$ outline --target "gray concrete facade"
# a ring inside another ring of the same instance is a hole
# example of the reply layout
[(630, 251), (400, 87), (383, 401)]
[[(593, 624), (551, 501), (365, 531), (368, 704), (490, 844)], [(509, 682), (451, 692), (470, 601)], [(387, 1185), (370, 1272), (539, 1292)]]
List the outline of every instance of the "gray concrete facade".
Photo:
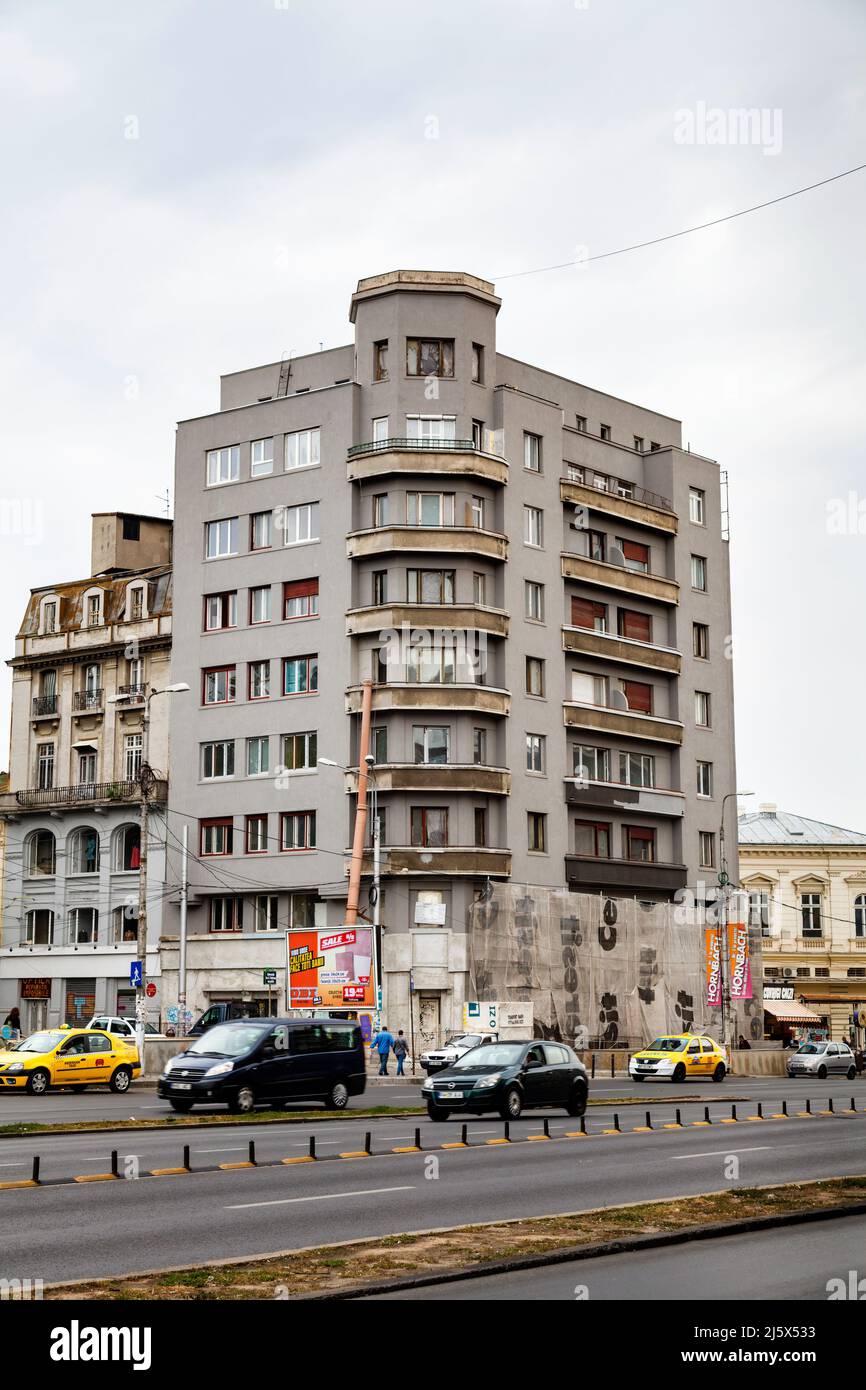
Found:
[[(717, 876), (722, 798), (735, 787), (728, 558), (719, 465), (683, 449), (679, 422), (496, 352), (497, 298), (491, 283), (458, 273), (396, 272), (360, 281), (351, 305), (355, 344), (223, 377), (219, 412), (180, 423), (177, 438), (173, 680), (189, 682), (194, 696), (173, 702), (169, 842), (174, 876), (180, 826), (190, 827), (189, 1003), (193, 1011), (226, 994), (263, 998), (262, 968), (276, 966), (284, 986), (286, 926), (342, 923), (356, 790), (362, 681), (372, 679), (379, 807), (383, 817), (383, 960), (386, 1018), (393, 1027), (408, 1027), (410, 971), (423, 1042), (461, 1024), (467, 981), (465, 918), (488, 878), (662, 900)], [(468, 643), (478, 659), (455, 666), (437, 648), (416, 668), (411, 633), (447, 631)], [(285, 693), (284, 663), (305, 656), (317, 661), (317, 690)], [(316, 846), (284, 848), (283, 817), (315, 812)], [(307, 617), (284, 607), (285, 586), (316, 580), (319, 611)], [(312, 766), (285, 771), (284, 736), (316, 734), (316, 753), (350, 770), (317, 765), (309, 740), (290, 743)], [(268, 771), (249, 776), (249, 741), (268, 736)], [(251, 699), (251, 663), (270, 662), (269, 695)], [(727, 802), (728, 871), (736, 877), (736, 805)], [(266, 816), (266, 839), (248, 853), (246, 817)], [(165, 999), (175, 987), (176, 942), (164, 942)], [(253, 528), (270, 516), (269, 544), (253, 549)], [(206, 694), (227, 690), (233, 667), (234, 697), (208, 704)], [(439, 900), (445, 926), (417, 920), (430, 910)], [(176, 911), (168, 907), (165, 931), (176, 933)], [(706, 720), (696, 723), (698, 691)]]

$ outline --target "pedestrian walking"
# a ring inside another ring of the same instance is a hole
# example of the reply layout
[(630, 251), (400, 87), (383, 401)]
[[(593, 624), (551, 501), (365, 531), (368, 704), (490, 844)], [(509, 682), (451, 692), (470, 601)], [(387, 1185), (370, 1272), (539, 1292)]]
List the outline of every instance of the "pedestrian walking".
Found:
[(401, 1028), (393, 1042), (392, 1048), (397, 1062), (397, 1076), (404, 1076), (404, 1062), (409, 1050), (409, 1045)]
[(388, 1075), (388, 1059), (395, 1040), (385, 1024), (383, 1024), (371, 1043), (371, 1052), (378, 1052), (380, 1065), (378, 1075), (383, 1076)]

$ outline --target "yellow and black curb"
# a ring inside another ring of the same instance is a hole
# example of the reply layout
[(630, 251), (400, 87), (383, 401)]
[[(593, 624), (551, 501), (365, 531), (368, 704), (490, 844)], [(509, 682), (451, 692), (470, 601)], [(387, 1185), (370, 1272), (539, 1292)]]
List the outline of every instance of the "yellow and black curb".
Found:
[[(645, 1110), (645, 1124), (622, 1130), (618, 1111), (613, 1112), (613, 1124), (593, 1132), (587, 1130), (586, 1115), (580, 1116), (578, 1129), (551, 1135), (549, 1118), (544, 1118), (542, 1130), (516, 1140), (511, 1137), (511, 1121), (504, 1121), (503, 1135), (470, 1143), (467, 1123), (461, 1125), (460, 1140), (449, 1140), (424, 1147), (420, 1127), (415, 1127), (413, 1144), (373, 1151), (372, 1130), (365, 1131), (364, 1147), (327, 1155), (318, 1155), (315, 1135), (310, 1135), (308, 1154), (257, 1161), (255, 1140), (248, 1140), (248, 1156), (246, 1160), (192, 1168), (190, 1160), (190, 1144), (184, 1145), (182, 1165), (135, 1172), (137, 1178), (195, 1175), (346, 1160), (350, 1161), (410, 1154), (460, 1150), (480, 1151), (488, 1147), (553, 1142), (679, 1131), (689, 1128), (706, 1128), (716, 1124), (729, 1125), (747, 1122), (765, 1122), (813, 1118), (864, 1117), (866, 1111), (858, 1110), (853, 1096), (848, 1108), (837, 1110), (831, 1097), (825, 1110), (813, 1111), (810, 1098), (805, 1101), (806, 1109), (790, 1114), (787, 1101), (783, 1101), (781, 1110), (765, 1117), (760, 1101), (755, 1115), (738, 1117), (736, 1103), (732, 1103), (730, 1116), (711, 1118), (709, 1105), (704, 1105), (704, 1119), (684, 1122), (679, 1106), (675, 1111), (675, 1119), (654, 1127), (650, 1109)], [(127, 1176), (119, 1172), (119, 1150), (111, 1150), (109, 1172), (40, 1179), (41, 1157), (33, 1156), (31, 1178), (0, 1182), (0, 1191), (117, 1181)]]

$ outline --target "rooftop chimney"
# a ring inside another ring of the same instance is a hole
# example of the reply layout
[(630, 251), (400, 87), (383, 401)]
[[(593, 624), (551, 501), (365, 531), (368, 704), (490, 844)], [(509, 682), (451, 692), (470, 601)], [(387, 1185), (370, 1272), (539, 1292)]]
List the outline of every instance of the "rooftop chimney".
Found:
[(777, 804), (773, 803), (764, 803), (759, 805), (759, 814), (771, 818), (776, 817), (777, 811)]

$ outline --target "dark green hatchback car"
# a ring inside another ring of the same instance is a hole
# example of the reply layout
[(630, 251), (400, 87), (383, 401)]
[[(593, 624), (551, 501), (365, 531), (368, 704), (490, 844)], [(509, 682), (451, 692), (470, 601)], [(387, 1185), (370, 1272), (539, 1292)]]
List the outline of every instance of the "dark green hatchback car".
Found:
[(496, 1111), (505, 1119), (517, 1119), (525, 1108), (562, 1107), (571, 1116), (583, 1116), (587, 1105), (588, 1081), (586, 1069), (571, 1049), (562, 1043), (534, 1041), (485, 1043), (465, 1054), (452, 1065), (432, 1076), (421, 1086), (431, 1120), (446, 1120), (452, 1112), (482, 1113)]

